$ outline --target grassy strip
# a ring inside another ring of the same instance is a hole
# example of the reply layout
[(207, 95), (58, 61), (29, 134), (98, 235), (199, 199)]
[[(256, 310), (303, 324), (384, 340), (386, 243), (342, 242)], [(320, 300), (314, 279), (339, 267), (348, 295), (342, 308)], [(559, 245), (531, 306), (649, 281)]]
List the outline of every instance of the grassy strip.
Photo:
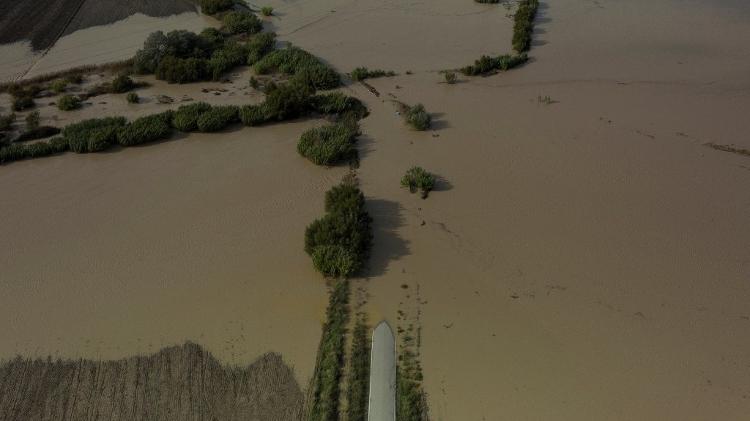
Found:
[(413, 334), (413, 326), (409, 326), (409, 328), (402, 337), (402, 342), (400, 345), (399, 363), (397, 375), (396, 418), (397, 421), (427, 421), (427, 411), (426, 396), (422, 387), (422, 382), (423, 378), (421, 366), (418, 355), (413, 349), (417, 348)]
[(313, 390), (311, 407), (308, 417), (308, 421), (338, 421), (340, 395), (340, 381), (343, 370), (346, 327), (349, 319), (349, 283), (345, 280), (339, 280), (334, 286), (329, 298), (329, 302), (326, 314), (326, 320), (323, 329), (312, 386)]
[(352, 336), (351, 355), (349, 365), (349, 371), (347, 387), (347, 421), (366, 421), (369, 401), (369, 383), (370, 353), (371, 347), (369, 339), (369, 330), (364, 315), (359, 315), (355, 324)]
[(305, 234), (305, 250), (312, 258), (314, 267), (325, 276), (337, 278), (347, 278), (357, 273), (363, 268), (368, 256), (372, 241), (372, 232), (371, 225), (372, 219), (366, 211), (364, 195), (352, 181), (346, 181), (326, 192), (325, 205), (326, 215), (310, 224), (307, 228)]
[(727, 145), (717, 144), (709, 142), (704, 144), (704, 145), (712, 148), (716, 150), (733, 153), (741, 155), (750, 156), (750, 150), (741, 148), (736, 148), (732, 146)]
[(470, 76), (484, 75), (496, 73), (498, 71), (506, 71), (522, 65), (528, 61), (528, 56), (525, 54), (520, 54), (518, 55), (504, 55), (493, 57), (483, 55), (471, 65), (463, 67), (459, 70), (465, 75)]
[(537, 0), (521, 0), (514, 17), (514, 32), (512, 41), (513, 49), (519, 54), (528, 51), (531, 46), (533, 30), (533, 22), (537, 12), (539, 1)]

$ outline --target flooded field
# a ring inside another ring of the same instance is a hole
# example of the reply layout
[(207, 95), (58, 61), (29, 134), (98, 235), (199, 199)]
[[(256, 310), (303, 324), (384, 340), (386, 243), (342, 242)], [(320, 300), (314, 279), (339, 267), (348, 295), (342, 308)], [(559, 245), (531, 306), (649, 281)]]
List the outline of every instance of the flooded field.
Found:
[[(748, 6), (732, 0), (708, 3), (684, 0), (622, 4), (608, 0), (542, 2), (529, 64), (519, 69), (487, 78), (460, 78), (456, 85), (445, 84), (439, 70), (471, 63), (479, 54), (510, 52), (510, 21), (506, 7), (444, 0), (428, 4), (339, 2), (269, 2), (278, 12), (271, 22), (281, 37), (312, 51), (344, 73), (360, 65), (398, 71), (400, 76), (368, 81), (380, 94), (379, 98), (357, 83), (345, 88), (366, 102), (372, 114), (361, 122), (359, 178), (375, 225), (374, 248), (366, 277), (355, 282), (367, 287), (369, 320), (405, 324), (399, 310), (420, 327), (421, 355), (431, 419), (628, 420), (742, 420), (750, 410), (750, 158), (706, 147), (706, 142), (749, 149), (750, 69)], [(0, 167), (0, 188), (4, 198), (0, 223), (0, 290), (1, 358), (23, 355), (119, 359), (191, 340), (201, 344), (220, 361), (245, 365), (269, 350), (281, 353), (303, 387), (311, 374), (327, 289), (302, 249), (304, 226), (322, 214), (323, 193), (344, 175), (346, 168), (316, 168), (294, 151), (299, 134), (316, 121), (301, 121), (269, 127), (236, 129), (222, 134), (194, 134), (163, 143), (87, 156), (69, 154)], [(399, 187), (401, 175), (417, 164), (442, 178), (426, 201)], [(423, 104), (434, 116), (432, 131), (408, 131), (392, 100)], [(169, 86), (155, 82), (148, 93), (210, 100), (209, 84)], [(245, 103), (259, 100), (241, 88), (243, 72), (214, 102)], [(139, 114), (115, 96), (105, 98), (106, 113)], [(97, 114), (96, 104), (63, 117), (72, 120)], [(45, 108), (42, 117), (52, 120), (56, 114)], [(162, 106), (147, 102), (148, 111)]]

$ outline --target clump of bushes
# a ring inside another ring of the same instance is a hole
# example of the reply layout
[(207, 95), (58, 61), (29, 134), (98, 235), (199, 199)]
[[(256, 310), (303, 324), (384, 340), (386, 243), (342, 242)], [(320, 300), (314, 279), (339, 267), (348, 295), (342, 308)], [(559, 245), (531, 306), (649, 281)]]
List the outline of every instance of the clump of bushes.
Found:
[(445, 82), (449, 84), (455, 84), (457, 81), (457, 76), (455, 72), (449, 71), (444, 73)]
[(62, 133), (63, 137), (68, 144), (70, 149), (77, 153), (84, 153), (101, 151), (107, 148), (112, 144), (116, 143), (116, 134), (117, 130), (126, 124), (126, 119), (122, 117), (106, 117), (108, 118), (92, 119), (86, 120), (63, 127)]
[(410, 168), (402, 178), (401, 183), (402, 187), (406, 187), (413, 193), (420, 190), (422, 199), (427, 197), (429, 193), (435, 186), (435, 176), (420, 167), (416, 166), (411, 168)]
[[(184, 59), (192, 58), (195, 59), (207, 59), (212, 51), (219, 46), (213, 44), (215, 40), (209, 35), (203, 36), (184, 30), (175, 30), (165, 34), (161, 31), (157, 31), (150, 34), (147, 38), (142, 49), (138, 50), (134, 58), (134, 68), (137, 73), (146, 74), (155, 73), (161, 61), (168, 57)], [(212, 34), (205, 31), (201, 34)]]
[(127, 102), (132, 104), (136, 104), (140, 102), (140, 99), (137, 93), (133, 92), (131, 92), (127, 94), (126, 97)]
[(521, 0), (514, 17), (514, 28), (512, 44), (515, 51), (520, 54), (521, 53), (529, 50), (531, 46), (533, 27), (533, 21), (536, 15), (539, 3), (538, 0)]
[(255, 71), (259, 74), (268, 74), (272, 72), (277, 71), (294, 77), (298, 80), (302, 81), (316, 89), (332, 89), (340, 85), (340, 78), (339, 74), (329, 67), (321, 62), (318, 58), (308, 52), (297, 47), (292, 46), (282, 49), (273, 51), (254, 64)]
[(60, 93), (64, 92), (67, 87), (68, 83), (69, 82), (65, 79), (58, 79), (53, 81), (50, 85), (50, 90), (54, 91), (52, 92)]
[(238, 65), (246, 63), (248, 54), (248, 48), (244, 45), (231, 41), (233, 42), (228, 42), (221, 48), (214, 51), (207, 63), (207, 72), (212, 80), (219, 80), (223, 73)]
[(168, 138), (172, 135), (172, 128), (171, 123), (173, 111), (168, 111), (163, 113), (141, 117), (117, 129), (117, 140), (120, 145), (125, 146), (131, 146)]
[(361, 81), (370, 78), (387, 77), (391, 77), (396, 75), (396, 73), (392, 71), (379, 70), (370, 70), (365, 67), (359, 67), (354, 69), (351, 73), (351, 78), (355, 81)]
[(200, 0), (199, 2), (201, 10), (204, 14), (213, 15), (227, 10), (233, 7), (234, 3), (234, 0)]
[(356, 152), (353, 145), (356, 141), (356, 137), (359, 133), (356, 123), (351, 124), (347, 123), (337, 123), (320, 127), (311, 128), (303, 133), (298, 143), (297, 148), (299, 154), (307, 158), (317, 165), (333, 165), (345, 159), (351, 158)]
[(268, 113), (264, 104), (260, 104), (256, 105), (248, 105), (240, 107), (239, 116), (241, 121), (244, 125), (249, 126), (257, 126), (262, 124), (268, 121)]
[(198, 129), (202, 132), (213, 132), (218, 131), (239, 120), (239, 108), (235, 106), (215, 106), (200, 115), (197, 121)]
[(323, 327), (316, 365), (311, 386), (312, 390), (312, 402), (309, 416), (309, 420), (322, 421), (338, 420), (339, 415), (340, 387), (340, 380), (343, 372), (346, 331), (349, 318), (349, 282), (344, 280), (336, 282), (330, 294), (328, 306), (326, 312), (326, 321)]
[(125, 75), (120, 75), (112, 80), (111, 85), (111, 91), (114, 93), (123, 93), (127, 92), (131, 90), (135, 87), (135, 83), (129, 76)]
[(253, 65), (269, 53), (273, 51), (275, 46), (275, 40), (276, 34), (272, 32), (266, 32), (255, 35), (251, 38), (247, 44), (247, 48), (248, 52), (246, 61), (248, 65)]
[(431, 123), (431, 117), (422, 104), (418, 104), (408, 108), (404, 115), (405, 120), (407, 124), (416, 130), (422, 131), (426, 130), (430, 127)]
[(165, 80), (170, 83), (177, 83), (181, 84), (203, 80), (207, 72), (207, 60), (195, 58), (180, 58), (172, 56), (167, 56), (159, 62), (155, 72), (156, 78), (161, 80)]
[(172, 122), (173, 127), (182, 132), (192, 132), (198, 130), (198, 120), (201, 116), (203, 114), (211, 109), (210, 105), (204, 102), (199, 102), (191, 104), (180, 106), (173, 115)]
[(268, 17), (268, 16), (272, 16), (274, 8), (269, 6), (265, 6), (261, 8), (261, 11), (262, 15)]
[(305, 250), (312, 258), (315, 268), (327, 277), (345, 278), (354, 275), (364, 266), (371, 246), (372, 237), (371, 228), (371, 219), (365, 208), (365, 197), (357, 186), (349, 182), (334, 187), (326, 193), (325, 204), (326, 215), (322, 218), (315, 221), (307, 227), (305, 234)]
[(21, 111), (35, 107), (34, 97), (40, 92), (41, 88), (36, 85), (21, 86), (21, 85), (14, 84), (8, 88), (8, 92), (12, 95), (13, 99), (12, 107), (14, 111)]
[(14, 161), (42, 157), (64, 152), (68, 150), (68, 144), (63, 138), (57, 137), (45, 142), (37, 142), (29, 144), (14, 143), (0, 148), (0, 164), (8, 163)]
[(267, 94), (263, 107), (266, 114), (266, 120), (274, 120), (281, 121), (299, 117), (305, 114), (309, 111), (310, 98), (314, 91), (309, 85), (298, 81), (293, 81), (279, 85), (272, 85)]
[(58, 99), (57, 106), (59, 110), (65, 111), (69, 111), (81, 108), (82, 104), (81, 100), (78, 96), (68, 95), (63, 95)]
[(504, 55), (493, 57), (483, 55), (472, 65), (467, 66), (461, 69), (462, 74), (469, 76), (485, 75), (499, 70), (502, 71), (506, 71), (521, 65), (528, 61), (528, 56), (525, 54), (520, 54), (518, 55)]
[(13, 99), (12, 107), (14, 111), (23, 111), (35, 107), (35, 103), (33, 97), (27, 96), (23, 96), (21, 97), (17, 97)]
[(254, 34), (260, 32), (262, 29), (262, 23), (258, 17), (253, 13), (245, 11), (232, 11), (225, 14), (222, 20), (225, 29), (231, 34)]

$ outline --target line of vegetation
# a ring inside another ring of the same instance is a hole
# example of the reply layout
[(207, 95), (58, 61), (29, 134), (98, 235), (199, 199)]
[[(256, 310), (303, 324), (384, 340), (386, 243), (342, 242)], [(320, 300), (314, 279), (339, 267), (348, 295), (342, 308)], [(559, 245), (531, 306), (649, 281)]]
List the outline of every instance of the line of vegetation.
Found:
[[(122, 117), (113, 117), (85, 120), (62, 128), (62, 137), (49, 146), (52, 141), (29, 144), (18, 144), (4, 138), (0, 144), (0, 164), (70, 151), (78, 153), (100, 152), (116, 145), (129, 146), (171, 138), (174, 129), (184, 132), (216, 132), (241, 121), (245, 125), (250, 126), (291, 119), (315, 113), (334, 117), (335, 121), (344, 122), (356, 127), (355, 121), (367, 115), (366, 107), (358, 99), (344, 95), (338, 92), (317, 94), (307, 85), (297, 82), (290, 82), (274, 86), (262, 104), (241, 106), (214, 106), (200, 102), (181, 106), (176, 110), (142, 117), (129, 123)], [(21, 140), (31, 140), (54, 135), (57, 128), (46, 126), (29, 129), (27, 120), (27, 130), (21, 134)], [(4, 137), (6, 131), (11, 130), (16, 117), (12, 114), (0, 117), (0, 132)], [(60, 141), (68, 145), (63, 148), (59, 146)]]
[(201, 12), (205, 14), (211, 15), (215, 15), (233, 8), (236, 0), (199, 0), (199, 4), (201, 8)]
[(347, 386), (347, 421), (367, 421), (369, 394), (370, 358), (371, 345), (369, 338), (369, 327), (367, 326), (365, 314), (359, 313), (352, 334), (352, 339)]
[(364, 267), (371, 247), (372, 239), (371, 218), (365, 208), (365, 200), (363, 194), (353, 181), (345, 181), (326, 192), (325, 201), (325, 216), (315, 221), (306, 228), (305, 237), (305, 250), (311, 257), (315, 268), (325, 276), (335, 278), (346, 278), (354, 275)]
[(308, 416), (308, 421), (338, 421), (340, 394), (340, 382), (343, 371), (346, 328), (349, 318), (349, 283), (345, 280), (340, 280), (335, 283), (329, 297), (329, 302), (326, 312), (326, 320), (323, 329), (317, 357), (316, 365), (311, 384), (312, 390), (311, 401), (312, 401)]
[(475, 0), (475, 2), (485, 4), (495, 4), (500, 3), (501, 0)]
[(370, 70), (365, 67), (357, 67), (350, 74), (351, 78), (355, 81), (361, 81), (369, 78), (390, 77), (397, 75), (394, 71), (387, 71), (379, 69), (375, 70)]
[(716, 150), (733, 153), (741, 155), (750, 156), (750, 150), (742, 148), (738, 148), (733, 146), (713, 143), (711, 142), (703, 144)]
[(494, 57), (483, 55), (471, 65), (461, 68), (460, 70), (464, 75), (471, 76), (486, 75), (493, 74), (499, 71), (506, 71), (522, 65), (528, 61), (528, 57), (526, 54), (512, 55), (506, 55), (508, 54)]
[(356, 137), (360, 134), (358, 124), (352, 120), (347, 120), (306, 130), (301, 136), (297, 146), (298, 153), (317, 165), (331, 166), (345, 160), (356, 160), (356, 149), (353, 147), (356, 141)]
[(531, 46), (534, 23), (533, 22), (537, 12), (539, 0), (521, 0), (514, 17), (514, 29), (512, 42), (513, 48), (518, 54), (528, 51)]
[(434, 175), (428, 172), (422, 168), (417, 166), (414, 166), (407, 171), (401, 180), (401, 186), (409, 189), (411, 193), (420, 192), (423, 199), (427, 198), (430, 191), (434, 188), (436, 179)]

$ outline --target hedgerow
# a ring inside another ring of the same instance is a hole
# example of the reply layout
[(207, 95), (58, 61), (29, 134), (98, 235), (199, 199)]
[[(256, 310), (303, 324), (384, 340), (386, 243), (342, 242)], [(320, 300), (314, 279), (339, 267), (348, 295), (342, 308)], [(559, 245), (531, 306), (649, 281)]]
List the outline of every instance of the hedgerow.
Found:
[(239, 120), (238, 114), (239, 108), (235, 106), (215, 106), (200, 115), (197, 122), (198, 128), (201, 132), (213, 132), (218, 131)]
[(63, 139), (68, 143), (70, 150), (79, 153), (97, 152), (104, 149), (117, 142), (116, 135), (117, 130), (125, 125), (127, 121), (122, 117), (106, 117), (108, 118), (92, 119), (86, 120), (66, 126), (62, 130)]
[(57, 137), (47, 141), (37, 142), (29, 144), (15, 143), (0, 148), (0, 164), (8, 163), (14, 161), (42, 157), (64, 152), (68, 150), (68, 144), (64, 139)]
[(521, 54), (517, 55), (504, 55), (493, 57), (483, 55), (473, 64), (459, 70), (464, 74), (470, 76), (474, 76), (488, 74), (497, 71), (506, 71), (521, 65), (528, 61), (528, 56), (525, 54)]
[(536, 15), (539, 3), (538, 0), (521, 0), (514, 17), (514, 30), (512, 44), (514, 49), (518, 54), (529, 50), (531, 46), (533, 27), (533, 21)]
[(370, 70), (365, 67), (359, 67), (354, 69), (351, 73), (351, 78), (356, 81), (361, 81), (369, 78), (390, 77), (397, 75), (392, 71), (387, 71), (378, 69), (376, 70)]
[(198, 102), (192, 104), (180, 106), (173, 114), (172, 123), (173, 127), (182, 132), (192, 132), (198, 130), (198, 120), (202, 114), (210, 110), (211, 106), (204, 102)]
[(44, 138), (56, 135), (60, 133), (60, 129), (56, 127), (48, 126), (38, 126), (31, 129), (28, 129), (21, 133), (14, 141), (17, 142), (22, 142)]
[(330, 277), (345, 278), (353, 275), (360, 271), (364, 265), (370, 250), (372, 238), (371, 227), (371, 219), (365, 208), (364, 196), (357, 186), (350, 183), (343, 183), (334, 187), (326, 193), (325, 207), (326, 215), (322, 218), (315, 221), (307, 227), (305, 234), (305, 251), (312, 257), (315, 268), (324, 275)]
[(141, 117), (121, 127), (117, 131), (117, 140), (120, 145), (125, 146), (131, 146), (163, 139), (169, 138), (172, 133), (171, 121), (173, 112), (168, 111), (163, 113)]
[(356, 123), (353, 124), (341, 123), (312, 128), (304, 132), (301, 136), (297, 146), (298, 153), (307, 158), (317, 165), (333, 165), (345, 159), (351, 158), (355, 152), (354, 145), (356, 141), (356, 137), (359, 133)]

